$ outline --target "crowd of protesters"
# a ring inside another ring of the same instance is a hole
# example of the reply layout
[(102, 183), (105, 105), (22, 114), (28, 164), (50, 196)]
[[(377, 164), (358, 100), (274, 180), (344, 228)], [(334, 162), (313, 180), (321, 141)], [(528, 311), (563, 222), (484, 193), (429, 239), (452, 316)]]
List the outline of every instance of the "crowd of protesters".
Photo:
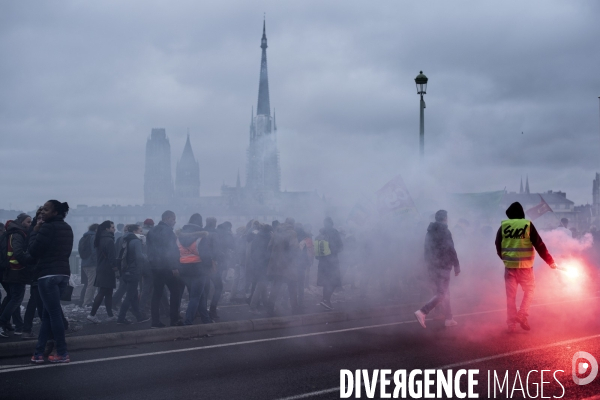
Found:
[[(218, 224), (214, 216), (205, 219), (196, 212), (181, 229), (174, 230), (177, 220), (174, 211), (165, 211), (157, 225), (150, 218), (142, 223), (125, 225), (107, 221), (91, 224), (88, 231), (80, 238), (77, 247), (81, 261), (82, 288), (78, 305), (90, 309), (86, 319), (95, 324), (110, 322), (125, 325), (149, 321), (152, 329), (174, 326), (219, 322), (218, 305), (224, 290), (224, 277), (230, 269), (234, 270), (230, 301), (249, 304), (251, 313), (273, 316), (281, 312), (278, 308), (289, 303), (292, 315), (304, 313), (304, 298), (311, 266), (318, 260), (317, 286), (323, 286), (323, 297), (320, 305), (326, 310), (333, 310), (331, 299), (334, 289), (342, 285), (339, 258), (344, 246), (331, 218), (325, 218), (323, 227), (314, 241), (310, 225), (304, 226), (291, 218), (266, 224), (253, 220), (233, 231), (229, 221)], [(0, 339), (18, 334), (25, 339), (38, 339), (32, 363), (43, 363), (46, 357), (52, 363), (70, 362), (65, 336), (73, 331), (64, 315), (60, 300), (70, 300), (72, 285), (69, 259), (74, 245), (73, 230), (64, 220), (69, 210), (69, 204), (51, 200), (40, 207), (33, 218), (25, 213), (6, 223), (0, 233), (1, 268), (0, 281), (6, 293), (0, 307)], [(21, 309), (27, 285), (31, 286), (30, 295), (23, 319)], [(41, 320), (41, 327), (37, 335), (32, 328), (36, 311)], [(101, 321), (96, 314), (103, 304), (109, 318)], [(184, 314), (181, 305), (186, 291), (188, 303)], [(136, 320), (128, 319), (128, 311)], [(161, 316), (167, 316), (169, 321), (161, 320)]]
[[(220, 320), (218, 309), (224, 290), (224, 278), (233, 271), (229, 301), (249, 304), (249, 313), (275, 316), (288, 306), (292, 314), (305, 313), (305, 290), (308, 286), (311, 267), (317, 262), (316, 284), (322, 288), (321, 307), (325, 310), (334, 310), (331, 299), (335, 289), (342, 286), (342, 278), (364, 298), (368, 288), (374, 284), (379, 294), (392, 297), (402, 295), (404, 285), (435, 296), (414, 315), (425, 328), (425, 316), (436, 308), (448, 327), (455, 326), (450, 307), (448, 286), (451, 268), (457, 276), (461, 271), (456, 250), (467, 245), (480, 249), (464, 253), (475, 259), (480, 273), (485, 275), (486, 245), (493, 246), (493, 230), (489, 225), (474, 229), (462, 218), (449, 232), (447, 212), (440, 209), (426, 230), (421, 220), (415, 220), (399, 231), (394, 224), (379, 223), (358, 235), (336, 230), (333, 219), (326, 217), (314, 240), (311, 225), (298, 223), (292, 218), (268, 224), (253, 220), (235, 230), (229, 221), (217, 224), (217, 218), (193, 214), (180, 229), (175, 229), (177, 218), (173, 211), (165, 211), (156, 225), (151, 218), (136, 224), (116, 224), (109, 220), (90, 225), (77, 244), (81, 265), (82, 288), (78, 305), (89, 311), (86, 319), (94, 324), (109, 322), (125, 325), (150, 321), (150, 328), (191, 325), (195, 323), (209, 324)], [(65, 317), (60, 300), (71, 300), (73, 285), (69, 260), (74, 246), (73, 230), (65, 221), (69, 208), (67, 203), (49, 199), (32, 217), (24, 213), (0, 226), (0, 281), (6, 294), (0, 305), (0, 339), (16, 335), (26, 339), (37, 339), (32, 363), (62, 363), (70, 361), (65, 336), (76, 330)], [(600, 258), (599, 239), (583, 256), (593, 265)], [(576, 238), (577, 232), (568, 228), (568, 220), (562, 218), (560, 227), (554, 228)], [(424, 260), (419, 261), (414, 250), (422, 245), (422, 233), (426, 231)], [(20, 310), (28, 285), (30, 294), (23, 317)], [(36, 312), (42, 322), (38, 333), (33, 332), (33, 322)], [(108, 318), (102, 320), (96, 315), (103, 304)], [(593, 226), (589, 231), (594, 239), (600, 236)], [(427, 273), (413, 266), (425, 264)], [(527, 327), (526, 318), (520, 316), (520, 324)], [(187, 291), (187, 306), (182, 302)], [(466, 257), (467, 265), (474, 263)], [(420, 272), (427, 279), (419, 279)]]

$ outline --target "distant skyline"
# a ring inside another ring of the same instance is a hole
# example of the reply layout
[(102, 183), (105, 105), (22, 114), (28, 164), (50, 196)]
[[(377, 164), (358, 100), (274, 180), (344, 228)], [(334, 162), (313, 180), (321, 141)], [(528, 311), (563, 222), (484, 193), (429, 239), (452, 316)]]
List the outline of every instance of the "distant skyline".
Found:
[[(173, 170), (183, 151), (189, 127), (192, 149), (200, 165), (201, 195), (219, 195), (222, 182), (235, 186), (238, 168), (245, 182), (250, 107), (256, 107), (260, 68), (260, 42), (265, 11), (268, 41), (270, 103), (277, 106), (278, 147), (281, 157), (281, 190), (299, 191), (316, 190), (339, 202), (351, 202), (363, 192), (372, 193), (400, 172), (412, 193), (439, 192), (519, 191), (520, 178), (528, 175), (531, 193), (562, 189), (577, 204), (592, 203), (592, 181), (600, 167), (598, 46), (600, 3), (591, 1), (576, 2), (546, 1), (487, 3), (474, 1), (430, 1), (426, 7), (417, 2), (360, 2), (276, 1), (203, 3), (182, 1), (172, 4), (139, 1), (91, 3), (41, 1), (32, 6), (20, 1), (3, 4), (0, 14), (0, 132), (1, 183), (0, 208), (30, 209), (52, 197), (74, 205), (143, 204), (145, 144), (152, 128), (165, 128), (171, 145)], [(422, 70), (429, 78), (425, 115), (425, 174), (418, 174), (418, 144), (419, 102), (413, 78)]]

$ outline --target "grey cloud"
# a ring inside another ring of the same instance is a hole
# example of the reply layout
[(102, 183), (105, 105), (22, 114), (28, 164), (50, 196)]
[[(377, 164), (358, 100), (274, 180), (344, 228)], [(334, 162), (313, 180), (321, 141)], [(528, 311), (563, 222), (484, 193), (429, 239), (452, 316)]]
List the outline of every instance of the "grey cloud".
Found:
[(430, 77), (426, 114), (427, 178), (420, 180), (446, 191), (516, 190), (520, 176), (528, 173), (534, 190), (563, 189), (577, 202), (591, 202), (591, 184), (600, 147), (598, 127), (598, 16), (599, 6), (593, 2), (567, 3), (556, 1), (485, 3), (475, 1), (412, 3), (382, 2), (255, 2), (201, 3), (189, 1), (169, 5), (159, 2), (37, 3), (35, 8), (22, 2), (5, 4), (0, 19), (0, 135), (4, 189), (0, 207), (19, 204), (28, 209), (50, 197), (86, 204), (140, 204), (143, 200), (144, 145), (152, 127), (165, 127), (170, 138), (173, 163), (180, 157), (188, 127), (201, 170), (201, 194), (217, 194), (223, 181), (234, 185), (238, 167), (244, 176), (250, 108), (257, 100), (262, 12), (266, 10), (271, 104), (277, 111), (283, 187), (289, 190), (314, 190), (349, 201), (359, 192), (375, 190), (397, 173), (403, 173), (410, 189), (417, 192), (418, 100), (413, 79), (421, 68)]

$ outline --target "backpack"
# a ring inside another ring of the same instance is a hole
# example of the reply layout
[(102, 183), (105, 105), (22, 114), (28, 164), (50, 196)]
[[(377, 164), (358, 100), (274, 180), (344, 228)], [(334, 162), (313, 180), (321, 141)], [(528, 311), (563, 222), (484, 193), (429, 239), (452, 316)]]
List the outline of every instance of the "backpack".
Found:
[(78, 251), (81, 258), (82, 259), (87, 259), (92, 256), (93, 249), (92, 248), (92, 244), (91, 242), (94, 235), (84, 235), (80, 240), (78, 246)]
[(123, 240), (122, 243), (117, 260), (117, 269), (118, 267), (122, 275), (128, 268), (127, 258), (128, 254), (128, 247), (130, 240), (129, 241)]

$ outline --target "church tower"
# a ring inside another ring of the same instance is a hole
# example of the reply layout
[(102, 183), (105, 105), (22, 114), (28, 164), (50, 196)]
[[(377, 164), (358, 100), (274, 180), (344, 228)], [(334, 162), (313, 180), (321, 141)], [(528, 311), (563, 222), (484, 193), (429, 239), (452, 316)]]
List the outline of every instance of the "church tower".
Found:
[(150, 137), (147, 141), (146, 150), (144, 185), (144, 203), (147, 205), (170, 205), (173, 195), (173, 186), (171, 170), (170, 144), (164, 128), (158, 129), (152, 129)]
[(266, 51), (267, 47), (266, 25), (263, 21), (263, 34), (261, 40), (261, 47), (262, 51), (257, 108), (256, 115), (251, 114), (250, 137), (250, 143), (247, 152), (247, 172), (246, 187), (255, 193), (266, 192), (280, 192), (280, 173), (279, 154), (277, 148), (277, 132), (273, 117), (270, 114), (270, 105)]
[(197, 199), (200, 195), (200, 184), (199, 163), (195, 158), (191, 146), (189, 133), (187, 139), (182, 156), (177, 165), (176, 171), (175, 194), (177, 200), (192, 199)]

